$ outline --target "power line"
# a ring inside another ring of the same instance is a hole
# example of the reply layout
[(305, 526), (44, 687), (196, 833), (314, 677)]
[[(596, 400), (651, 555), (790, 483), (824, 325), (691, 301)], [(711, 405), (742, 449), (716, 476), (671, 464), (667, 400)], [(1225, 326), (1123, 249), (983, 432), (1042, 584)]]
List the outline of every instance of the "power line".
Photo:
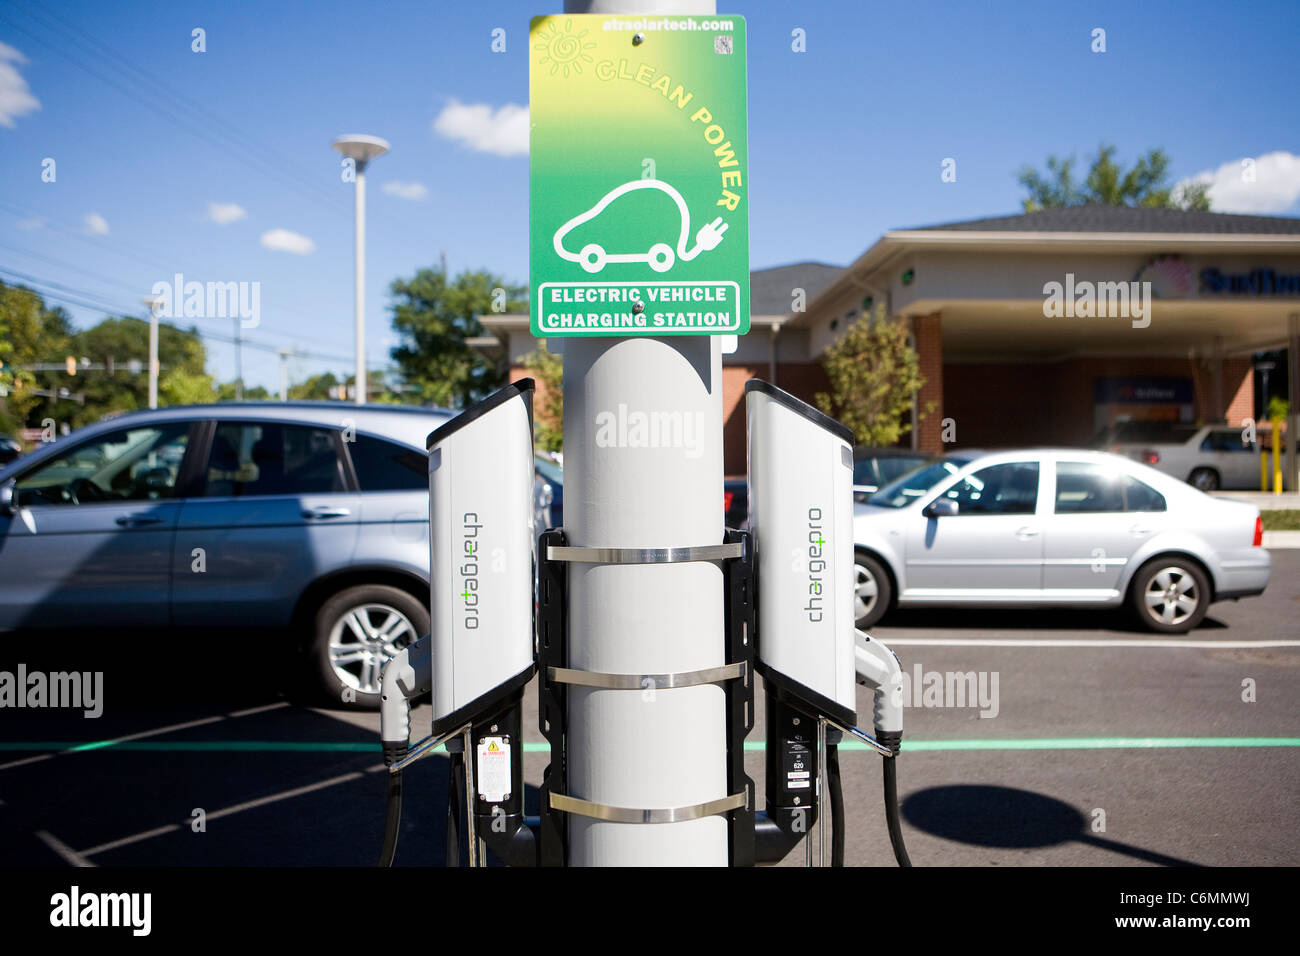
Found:
[[(125, 317), (136, 318), (132, 310), (122, 308), (120, 304), (101, 297), (94, 293), (24, 274), (6, 267), (0, 267), (0, 273), (32, 286), (48, 298), (71, 302), (75, 305)], [(236, 338), (205, 330), (195, 326), (189, 330), (181, 328), (170, 322), (160, 322), (160, 327), (167, 327), (182, 333), (192, 333), (202, 338), (229, 344), (236, 344)], [(327, 362), (350, 363), (352, 358), (348, 357), (295, 349), (294, 355)], [(282, 347), (241, 336), (238, 341), (241, 346), (278, 354)], [(86, 299), (100, 299), (95, 302)], [(44, 292), (47, 288), (54, 292)]]
[[(81, 51), (81, 56), (71, 56), (54, 44), (7, 17), (0, 16), (0, 20), (50, 50), (68, 60), (88, 74), (116, 89), (128, 98), (154, 111), (173, 124), (222, 151), (229, 152), (232, 144), (236, 147), (233, 154), (266, 175), (270, 175), (305, 195), (303, 181), (267, 160), (261, 158), (261, 148), (254, 145), (253, 151), (227, 134), (212, 134), (200, 124), (190, 121), (173, 106), (150, 91), (141, 92), (130, 88), (118, 80), (90, 66), (87, 61), (104, 62), (122, 74), (118, 62), (126, 61), (127, 57), (110, 51), (107, 55), (74, 36), (66, 34), (59, 37), (78, 46)], [(346, 212), (346, 206), (320, 188), (320, 193), (327, 197), (335, 212)], [(23, 12), (50, 30), (50, 25), (27, 10)], [(312, 202), (321, 202), (320, 195), (311, 195)], [(146, 96), (154, 97), (152, 102)]]

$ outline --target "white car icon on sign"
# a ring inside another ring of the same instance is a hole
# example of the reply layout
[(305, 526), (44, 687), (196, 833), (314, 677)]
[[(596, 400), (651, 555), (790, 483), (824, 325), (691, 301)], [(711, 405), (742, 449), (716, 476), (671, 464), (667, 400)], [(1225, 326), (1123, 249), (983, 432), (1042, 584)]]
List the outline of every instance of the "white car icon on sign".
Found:
[[(645, 262), (656, 272), (667, 272), (677, 260), (690, 261), (701, 253), (716, 248), (728, 227), (720, 216), (701, 228), (695, 238), (695, 244), (691, 249), (686, 248), (690, 225), (690, 215), (683, 197), (672, 185), (659, 180), (647, 179), (627, 182), (610, 191), (593, 207), (568, 221), (555, 233), (553, 242), (556, 253), (564, 260), (579, 263), (588, 273), (599, 273), (608, 263), (626, 263)], [(645, 253), (608, 253), (603, 246), (590, 242), (575, 254), (564, 247), (564, 239), (575, 228), (597, 217), (616, 199), (625, 194), (640, 189), (655, 189), (665, 193), (676, 203), (680, 214), (680, 228), (675, 247), (665, 242), (655, 242)]]

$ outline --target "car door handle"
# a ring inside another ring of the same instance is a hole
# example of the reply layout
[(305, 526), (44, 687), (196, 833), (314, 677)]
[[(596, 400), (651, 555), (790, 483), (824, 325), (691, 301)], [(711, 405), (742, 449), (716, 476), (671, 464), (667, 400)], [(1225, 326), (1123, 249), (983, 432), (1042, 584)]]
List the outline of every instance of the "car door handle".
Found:
[(1141, 536), (1151, 534), (1154, 530), (1153, 528), (1141, 525), (1134, 525), (1129, 530), (1130, 534), (1137, 536)]
[(302, 516), (307, 519), (320, 519), (342, 517), (350, 515), (350, 509), (341, 507), (320, 506), (316, 508), (306, 509), (301, 512)]
[(162, 523), (163, 519), (158, 517), (153, 517), (129, 515), (123, 515), (115, 518), (115, 523), (122, 527), (137, 527), (150, 525), (154, 525)]
[(1019, 529), (1015, 532), (1017, 537), (1023, 539), (1036, 536), (1040, 533), (1038, 529), (1026, 526)]

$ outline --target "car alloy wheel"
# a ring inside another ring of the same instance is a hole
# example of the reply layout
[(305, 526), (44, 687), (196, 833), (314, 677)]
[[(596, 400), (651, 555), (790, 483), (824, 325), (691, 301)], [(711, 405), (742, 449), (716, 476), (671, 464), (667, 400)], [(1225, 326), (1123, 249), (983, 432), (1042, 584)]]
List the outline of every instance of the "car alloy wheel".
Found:
[(1206, 492), (1218, 490), (1220, 484), (1218, 475), (1213, 469), (1205, 468), (1197, 468), (1190, 476), (1189, 483), (1199, 490)]
[(411, 622), (400, 610), (382, 603), (366, 603), (350, 608), (340, 615), (329, 633), (329, 661), (339, 682), (362, 693), (379, 693), (381, 672), (385, 663), (418, 637)]
[(855, 620), (862, 620), (872, 613), (879, 599), (879, 585), (871, 570), (861, 563), (855, 563), (854, 610)]
[(1175, 566), (1165, 566), (1148, 578), (1144, 596), (1146, 611), (1157, 623), (1168, 626), (1177, 626), (1183, 624), (1196, 613), (1202, 598), (1196, 579), (1185, 569)]

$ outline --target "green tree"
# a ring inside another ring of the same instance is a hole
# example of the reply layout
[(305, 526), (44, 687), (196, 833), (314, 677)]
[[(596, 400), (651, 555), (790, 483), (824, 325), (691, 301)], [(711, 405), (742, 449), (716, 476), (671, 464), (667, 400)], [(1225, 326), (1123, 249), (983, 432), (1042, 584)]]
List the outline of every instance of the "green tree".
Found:
[[(338, 398), (334, 391), (339, 385), (344, 383), (330, 371), (307, 378), (304, 382), (289, 387), (289, 399), (306, 401), (317, 400), (329, 400)], [(350, 376), (348, 382), (353, 381)]]
[(23, 427), (36, 425), (45, 417), (58, 417), (49, 412), (59, 401), (35, 394), (36, 389), (51, 391), (67, 383), (67, 376), (61, 372), (34, 372), (29, 367), (39, 363), (59, 362), (70, 353), (71, 323), (64, 309), (47, 307), (42, 297), (28, 287), (7, 285), (0, 282), (0, 377), (0, 386), (7, 394), (0, 398), (0, 429), (10, 433)]
[(523, 365), (538, 382), (537, 401), (534, 419), (535, 443), (542, 449), (555, 452), (563, 451), (563, 375), (562, 358), (547, 349), (546, 340), (541, 339), (536, 349), (524, 356)]
[[(926, 381), (920, 374), (918, 356), (908, 341), (908, 328), (904, 319), (887, 319), (881, 303), (872, 317), (862, 316), (852, 324), (841, 338), (827, 349), (823, 363), (830, 385), (830, 391), (818, 393), (814, 401), (822, 411), (838, 419), (852, 431), (858, 444), (882, 447), (892, 446), (913, 427), (909, 421), (915, 394)], [(933, 402), (918, 410), (920, 419), (933, 410)]]
[[(149, 322), (136, 317), (108, 317), (93, 327), (73, 334), (71, 345), (72, 354), (105, 364), (111, 357), (114, 366), (111, 374), (107, 369), (80, 373), (77, 382), (65, 380), (62, 384), (85, 395), (85, 405), (61, 406), (62, 417), (72, 429), (96, 421), (108, 414), (142, 409), (148, 407), (148, 354)], [(158, 330), (159, 384), (159, 406), (211, 403), (216, 395), (211, 378), (206, 372), (206, 351), (195, 329), (186, 330), (160, 323)], [(132, 370), (132, 362), (137, 363), (138, 372)]]
[(428, 403), (450, 407), (464, 407), (504, 383), (504, 376), (497, 366), (468, 345), (467, 340), (485, 334), (477, 316), (493, 311), (526, 311), (526, 287), (507, 285), (503, 279), (486, 272), (463, 272), (449, 283), (444, 272), (422, 268), (411, 280), (395, 280), (389, 288), (393, 298), (393, 326), (402, 342), (390, 352), (406, 384), (417, 386), (417, 391), (405, 393)]
[(1161, 149), (1148, 150), (1127, 173), (1115, 162), (1116, 147), (1102, 143), (1082, 184), (1076, 184), (1073, 173), (1074, 157), (1048, 156), (1046, 175), (1030, 166), (1023, 167), (1016, 179), (1029, 195), (1022, 201), (1026, 213), (1040, 209), (1093, 204), (1209, 211), (1208, 183), (1192, 183), (1183, 188), (1168, 185), (1169, 156)]
[[(263, 386), (249, 386), (245, 385), (242, 393), (244, 401), (262, 401), (278, 397), (271, 394), (268, 389)], [(215, 385), (215, 400), (225, 402), (236, 401), (236, 382), (232, 381)]]

